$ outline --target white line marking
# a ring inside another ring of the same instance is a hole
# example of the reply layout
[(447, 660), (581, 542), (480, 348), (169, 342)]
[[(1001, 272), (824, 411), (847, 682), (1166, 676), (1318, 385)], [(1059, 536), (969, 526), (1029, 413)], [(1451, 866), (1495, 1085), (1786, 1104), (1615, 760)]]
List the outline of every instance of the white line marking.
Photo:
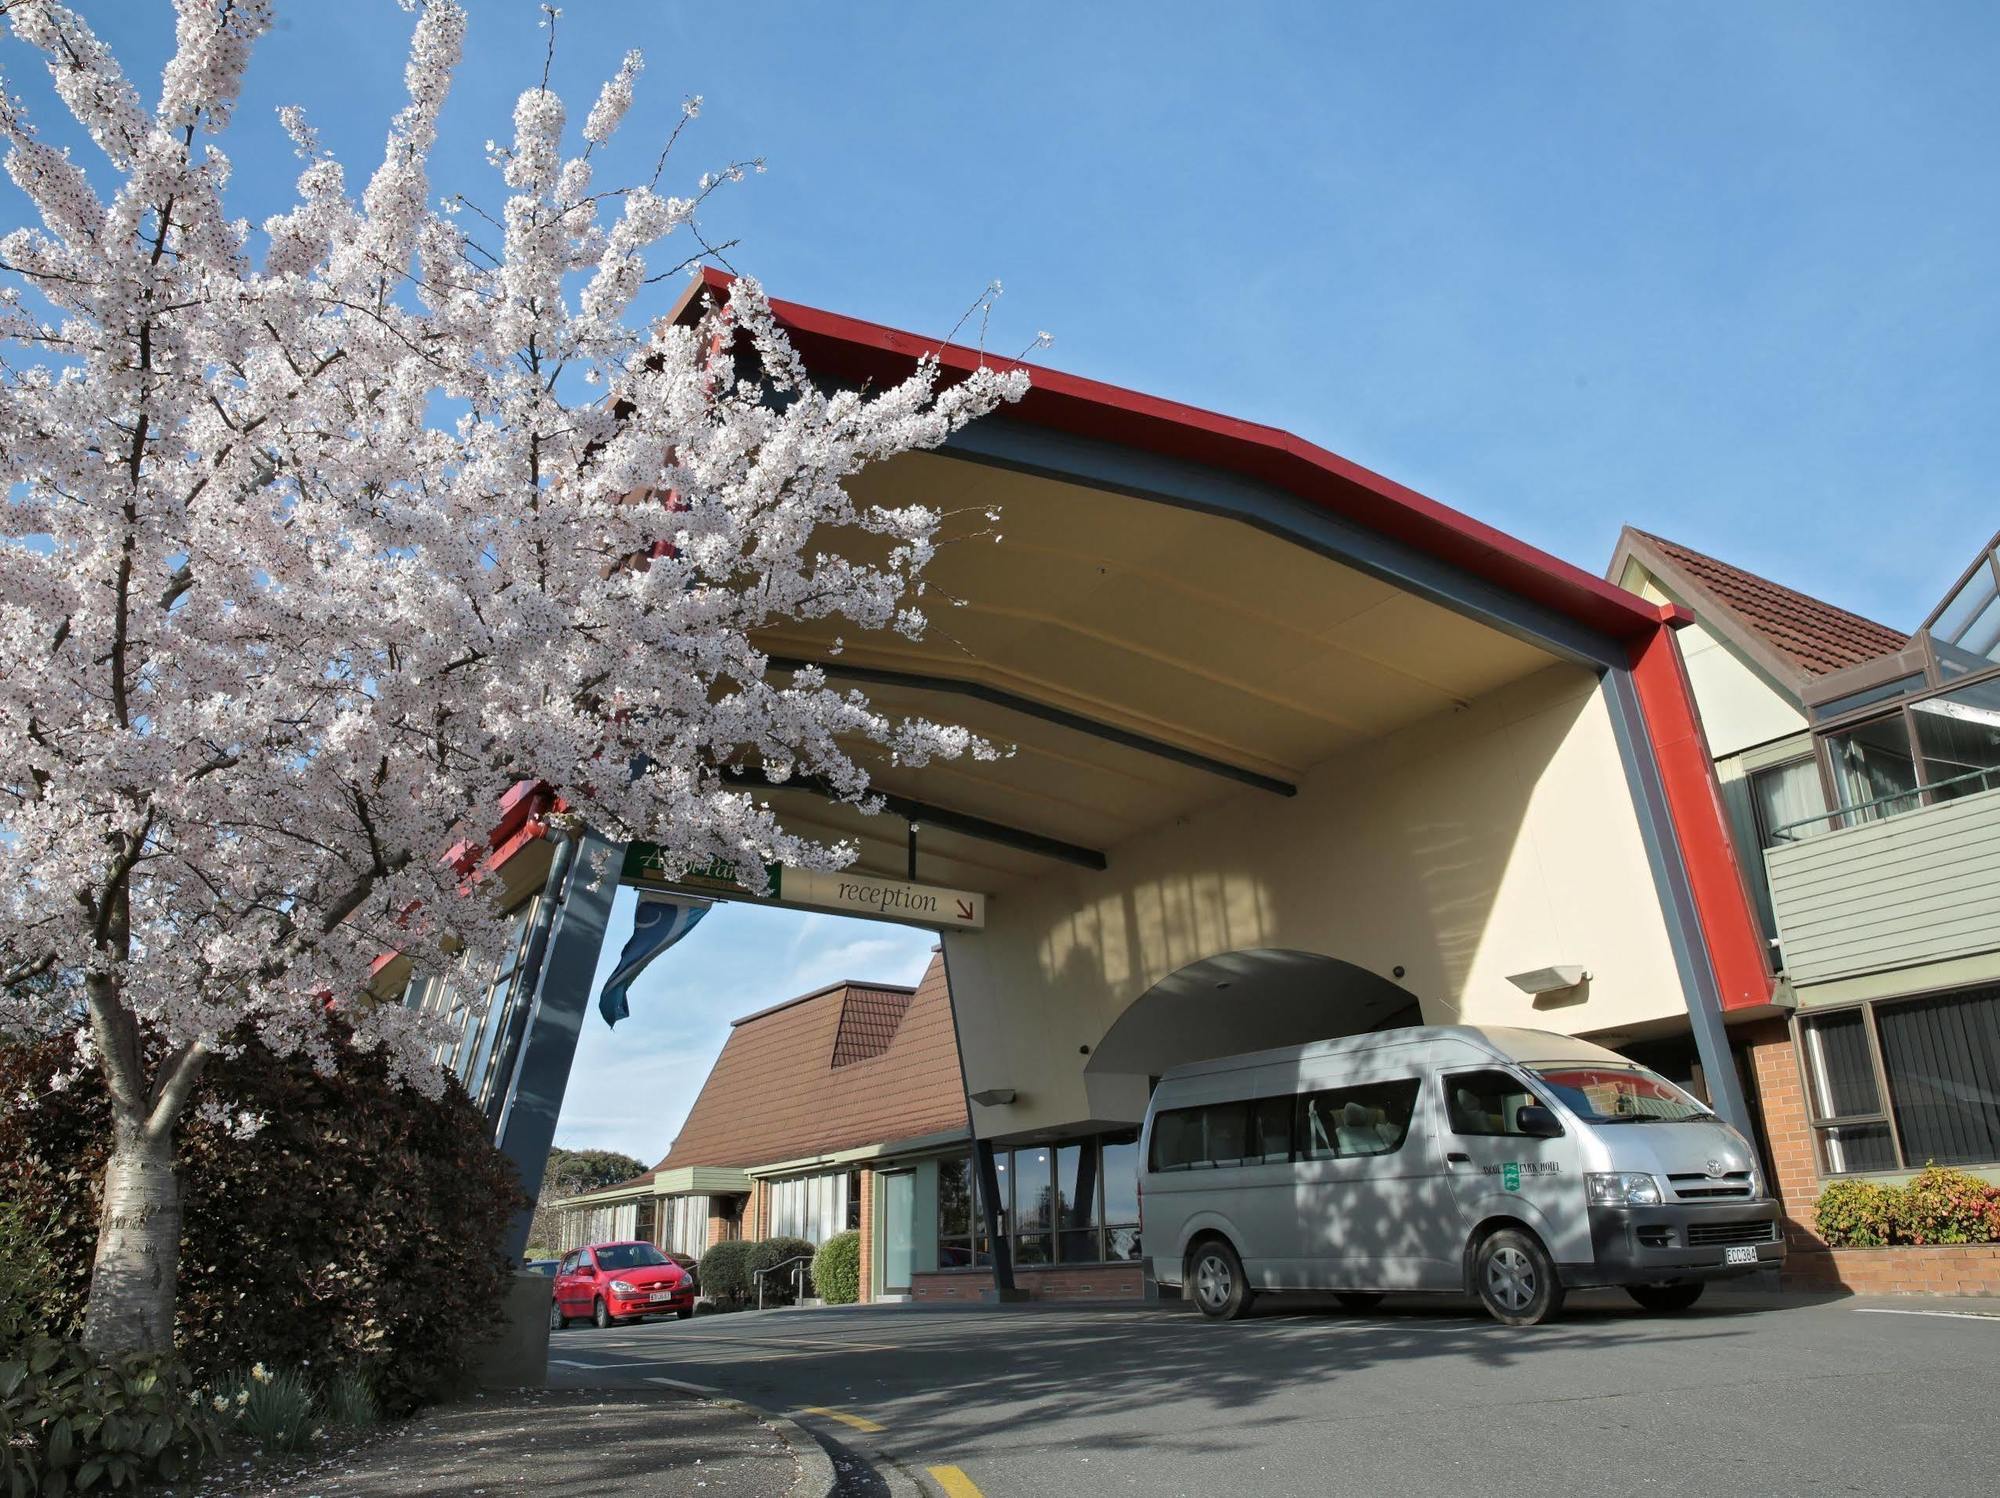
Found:
[(1932, 1317), (2000, 1322), (2000, 1312), (1972, 1312), (1891, 1308), (1860, 1307), (1853, 1310), (1860, 1314), (1885, 1314)]

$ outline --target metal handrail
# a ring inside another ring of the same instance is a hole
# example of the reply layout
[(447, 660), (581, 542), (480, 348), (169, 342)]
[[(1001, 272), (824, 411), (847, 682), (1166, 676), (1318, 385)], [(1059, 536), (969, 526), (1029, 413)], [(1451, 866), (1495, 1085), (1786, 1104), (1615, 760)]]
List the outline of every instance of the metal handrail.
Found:
[[(1790, 836), (1793, 829), (1864, 811), (1884, 804), (1915, 799), (1920, 803), (1915, 809), (1922, 809), (1922, 797), (1925, 793), (1973, 780), (1985, 781), (2000, 774), (2000, 765), (1969, 772), (1940, 781), (1929, 782), (1922, 786), (1878, 797), (1862, 802), (1836, 808), (1787, 823), (1771, 830), (1769, 835), (1773, 841), (1794, 842), (1803, 840)], [(1891, 813), (1890, 817), (1905, 813)]]
[(805, 1266), (810, 1264), (815, 1254), (801, 1254), (792, 1256), (778, 1263), (753, 1272), (753, 1277), (758, 1283), (758, 1310), (764, 1309), (764, 1292), (769, 1276), (789, 1266), (794, 1266), (794, 1288), (795, 1300), (805, 1300), (804, 1285)]

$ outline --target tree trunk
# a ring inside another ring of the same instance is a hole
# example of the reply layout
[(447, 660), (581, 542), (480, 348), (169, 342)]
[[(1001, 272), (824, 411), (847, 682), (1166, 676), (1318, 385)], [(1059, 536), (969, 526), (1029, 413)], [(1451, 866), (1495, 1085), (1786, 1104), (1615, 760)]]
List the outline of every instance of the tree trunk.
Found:
[(155, 1134), (139, 1123), (121, 1119), (114, 1125), (114, 1145), (105, 1173), (101, 1216), (83, 1334), (84, 1345), (99, 1353), (133, 1350), (164, 1353), (173, 1348), (178, 1264), (182, 1226), (180, 1187), (174, 1168), (172, 1131)]

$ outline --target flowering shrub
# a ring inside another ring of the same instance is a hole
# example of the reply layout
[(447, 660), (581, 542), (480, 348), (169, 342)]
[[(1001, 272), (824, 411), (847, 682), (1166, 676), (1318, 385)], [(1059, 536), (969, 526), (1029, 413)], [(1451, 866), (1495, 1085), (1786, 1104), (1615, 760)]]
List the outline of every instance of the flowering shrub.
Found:
[(856, 1304), (860, 1297), (860, 1236), (858, 1232), (849, 1231), (833, 1235), (822, 1244), (815, 1255), (811, 1268), (813, 1282), (820, 1297), (830, 1305)]
[(1815, 1209), (1818, 1235), (1833, 1247), (1874, 1247), (1900, 1245), (2000, 1243), (2000, 1188), (1968, 1173), (1932, 1165), (1921, 1172), (1906, 1186), (1889, 1186), (1863, 1181), (1836, 1181), (1826, 1186)]
[(1825, 1188), (1816, 1207), (1816, 1225), (1819, 1236), (1832, 1246), (1877, 1247), (1891, 1243), (1896, 1215), (1896, 1189), (1868, 1181), (1836, 1180)]
[(1962, 1244), (2000, 1241), (2000, 1188), (1960, 1170), (1929, 1166), (1903, 1189), (1899, 1225), (1903, 1240), (1915, 1244)]
[[(280, 1060), (247, 1036), (241, 1051), (206, 1071), (183, 1132), (180, 1165), (185, 1210), (176, 1337), (195, 1375), (207, 1382), (257, 1362), (305, 1370), (315, 1382), (347, 1369), (362, 1375), (383, 1413), (400, 1414), (460, 1383), (503, 1301), (511, 1270), (500, 1249), (511, 1216), (526, 1204), (509, 1164), (489, 1142), (486, 1121), (454, 1084), (435, 1100), (393, 1083), (381, 1057), (343, 1045), (335, 1075), (321, 1076), (297, 1059)], [(108, 1145), (108, 1105), (93, 1072), (51, 1097), (48, 1082), (71, 1057), (65, 1042), (0, 1047), (0, 1097), (43, 1097), (42, 1106), (0, 1110), (0, 1199), (16, 1204), (22, 1231), (40, 1247), (51, 1278), (46, 1333), (66, 1339), (77, 1335), (93, 1262), (102, 1164)]]

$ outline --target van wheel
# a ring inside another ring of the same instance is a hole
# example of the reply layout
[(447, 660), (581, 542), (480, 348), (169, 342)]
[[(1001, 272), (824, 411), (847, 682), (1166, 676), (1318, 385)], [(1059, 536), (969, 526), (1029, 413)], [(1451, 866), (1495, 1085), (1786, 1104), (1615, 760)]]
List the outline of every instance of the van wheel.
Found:
[(1565, 1295), (1552, 1262), (1541, 1244), (1530, 1234), (1514, 1229), (1500, 1229), (1481, 1242), (1475, 1258), (1475, 1288), (1484, 1306), (1495, 1319), (1512, 1326), (1537, 1325), (1559, 1314)]
[(1650, 1312), (1677, 1312), (1685, 1310), (1696, 1304), (1706, 1287), (1702, 1281), (1679, 1281), (1654, 1284), (1626, 1286), (1627, 1292), (1640, 1307)]
[(1190, 1260), (1188, 1284), (1197, 1307), (1208, 1318), (1220, 1320), (1235, 1319), (1247, 1311), (1251, 1298), (1239, 1257), (1227, 1243), (1218, 1239), (1209, 1239), (1197, 1247)]
[(1380, 1292), (1350, 1292), (1337, 1292), (1336, 1299), (1344, 1309), (1354, 1312), (1363, 1312), (1374, 1309), (1383, 1301), (1384, 1295)]

